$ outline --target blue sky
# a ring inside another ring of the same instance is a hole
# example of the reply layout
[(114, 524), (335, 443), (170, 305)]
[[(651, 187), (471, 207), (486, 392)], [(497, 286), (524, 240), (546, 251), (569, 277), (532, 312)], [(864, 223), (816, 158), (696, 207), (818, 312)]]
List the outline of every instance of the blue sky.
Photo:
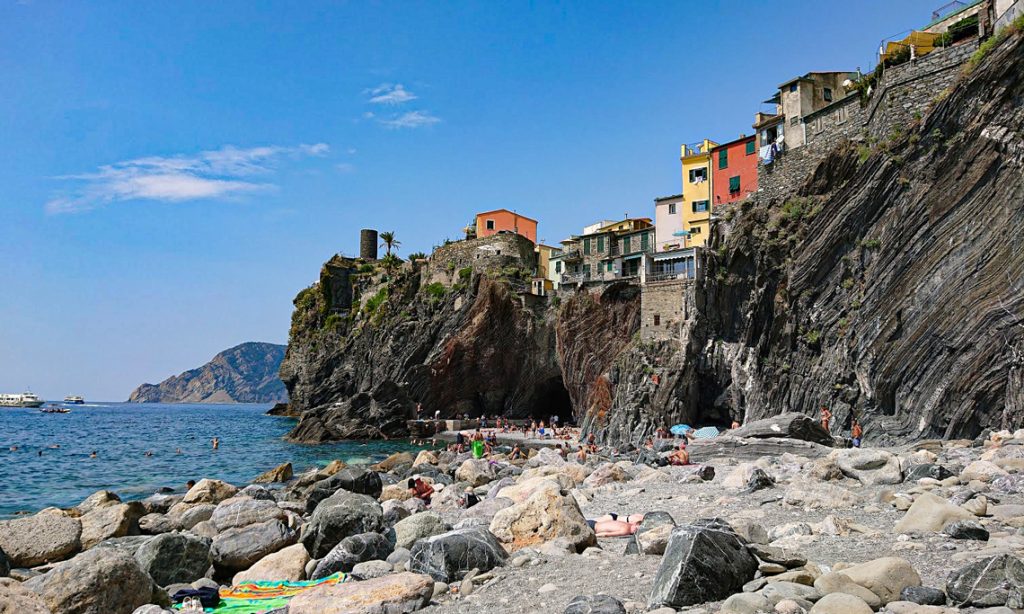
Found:
[(553, 243), (596, 219), (653, 214), (652, 198), (679, 192), (678, 146), (705, 137), (726, 140), (751, 131), (752, 117), (779, 82), (811, 70), (871, 70), (879, 40), (927, 22), (938, 0), (859, 1), (555, 3), (491, 2), (65, 2), (0, 0), (0, 288), (0, 393), (30, 388), (51, 399), (77, 393), (96, 400), (122, 400), (135, 387), (202, 364), (220, 350), (249, 339), (285, 343), (294, 294), (316, 279), (321, 263), (336, 252), (354, 253), (362, 226), (396, 231), (405, 255), (456, 237), (475, 211), (508, 207), (540, 219), (539, 237)]

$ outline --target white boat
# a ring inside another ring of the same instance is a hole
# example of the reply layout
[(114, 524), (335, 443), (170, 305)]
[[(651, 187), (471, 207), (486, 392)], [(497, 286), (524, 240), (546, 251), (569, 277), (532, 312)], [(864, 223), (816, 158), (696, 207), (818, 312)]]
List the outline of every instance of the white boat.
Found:
[(22, 407), (37, 408), (43, 405), (44, 401), (34, 394), (29, 392), (18, 394), (0, 394), (0, 407)]
[(84, 398), (80, 396), (73, 396), (69, 395), (64, 398), (64, 403), (73, 404), (84, 404)]

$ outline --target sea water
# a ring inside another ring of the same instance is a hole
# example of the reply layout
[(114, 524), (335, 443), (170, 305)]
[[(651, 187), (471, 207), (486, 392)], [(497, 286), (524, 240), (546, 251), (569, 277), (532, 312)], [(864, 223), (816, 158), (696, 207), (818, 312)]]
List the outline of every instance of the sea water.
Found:
[[(282, 438), (294, 425), (294, 419), (264, 415), (271, 405), (241, 404), (237, 405), (90, 403), (72, 406), (71, 414), (48, 414), (28, 408), (0, 408), (0, 460), (4, 469), (0, 479), (0, 518), (23, 512), (33, 512), (48, 506), (71, 507), (98, 490), (113, 490), (124, 500), (141, 499), (164, 487), (183, 493), (185, 482), (210, 477), (241, 485), (251, 482), (259, 474), (285, 462), (292, 462), (296, 474), (312, 466), (323, 466), (337, 458), (347, 463), (376, 462), (397, 451), (419, 449), (405, 441), (349, 441), (318, 445), (286, 443)], [(216, 436), (221, 442), (215, 451), (211, 441)]]

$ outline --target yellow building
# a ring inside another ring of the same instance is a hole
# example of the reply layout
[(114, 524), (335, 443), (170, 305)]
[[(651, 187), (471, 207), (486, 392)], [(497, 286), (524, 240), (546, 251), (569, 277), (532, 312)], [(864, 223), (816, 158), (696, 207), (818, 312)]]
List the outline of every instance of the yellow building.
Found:
[(706, 245), (712, 207), (711, 200), (711, 163), (710, 150), (719, 144), (706, 139), (699, 143), (681, 146), (682, 186), (682, 230), (684, 234), (683, 248)]

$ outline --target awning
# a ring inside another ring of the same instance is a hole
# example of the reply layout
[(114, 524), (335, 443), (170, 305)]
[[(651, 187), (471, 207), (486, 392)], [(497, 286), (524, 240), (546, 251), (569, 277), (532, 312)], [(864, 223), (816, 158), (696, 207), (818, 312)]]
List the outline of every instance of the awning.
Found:
[(641, 258), (643, 254), (641, 253), (631, 255), (622, 257), (623, 261), (628, 260), (639, 259)]
[(680, 237), (689, 236), (690, 232), (687, 230), (681, 230), (673, 233), (673, 236)]

